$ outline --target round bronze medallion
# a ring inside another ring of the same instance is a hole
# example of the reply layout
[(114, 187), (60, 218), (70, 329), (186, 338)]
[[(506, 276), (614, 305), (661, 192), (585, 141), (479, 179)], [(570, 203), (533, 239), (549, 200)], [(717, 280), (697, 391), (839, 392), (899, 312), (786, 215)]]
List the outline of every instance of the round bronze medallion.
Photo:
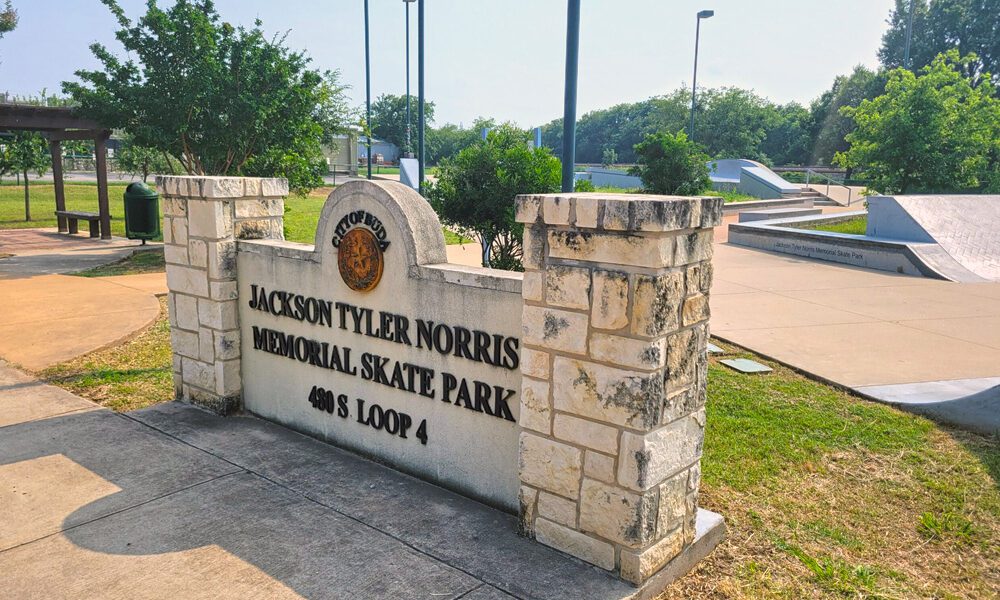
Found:
[(376, 237), (371, 231), (365, 228), (359, 227), (349, 231), (342, 237), (338, 249), (338, 265), (341, 276), (344, 281), (351, 289), (364, 292), (374, 289), (378, 284), (381, 278), (383, 270), (383, 254)]

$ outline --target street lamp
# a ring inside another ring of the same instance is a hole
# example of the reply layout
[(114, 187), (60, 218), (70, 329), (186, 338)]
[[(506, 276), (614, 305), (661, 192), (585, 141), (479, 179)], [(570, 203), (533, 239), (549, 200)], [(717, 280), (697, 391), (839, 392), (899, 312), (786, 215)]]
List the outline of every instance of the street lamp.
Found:
[(692, 90), (691, 111), (690, 119), (689, 138), (693, 140), (694, 136), (695, 118), (696, 86), (697, 76), (698, 50), (700, 34), (700, 21), (714, 16), (714, 10), (703, 10), (697, 13), (696, 28), (696, 36), (694, 60), (694, 69)]
[(405, 29), (406, 57), (406, 154), (408, 158), (412, 157), (411, 144), (411, 118), (410, 95), (410, 4), (417, 0), (401, 0), (405, 3), (406, 25)]
[(371, 107), (370, 62), (369, 25), (369, 1), (365, 0), (364, 5), (365, 35), (365, 63), (366, 85), (366, 126), (368, 131), (366, 132), (367, 148), (367, 179), (372, 180), (372, 162), (371, 149), (372, 145), (371, 132)]
[(565, 80), (563, 132), (562, 175), (561, 192), (573, 192), (575, 187), (575, 139), (578, 69), (579, 40), (580, 0), (568, 0)]

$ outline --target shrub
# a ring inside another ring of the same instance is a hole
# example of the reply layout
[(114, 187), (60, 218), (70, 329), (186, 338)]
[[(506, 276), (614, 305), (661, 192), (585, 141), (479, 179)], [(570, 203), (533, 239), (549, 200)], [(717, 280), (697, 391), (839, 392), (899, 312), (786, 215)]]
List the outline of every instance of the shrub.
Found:
[(529, 148), (529, 133), (507, 123), (489, 132), (487, 139), (462, 150), (453, 159), (443, 160), (439, 168), (438, 181), (429, 188), (428, 196), (432, 205), (444, 223), (473, 231), (483, 246), (482, 266), (511, 270), (523, 270), (520, 262), (523, 227), (514, 220), (515, 207), (514, 199), (517, 194), (535, 194), (555, 192), (560, 189), (561, 173), (560, 161), (551, 155), (547, 148)]
[(689, 141), (685, 133), (679, 131), (677, 134), (659, 133), (647, 134), (644, 140), (635, 146), (638, 164), (629, 170), (630, 174), (637, 175), (642, 179), (646, 192), (651, 193), (673, 195), (696, 195), (711, 186), (707, 164), (709, 159), (694, 142)]

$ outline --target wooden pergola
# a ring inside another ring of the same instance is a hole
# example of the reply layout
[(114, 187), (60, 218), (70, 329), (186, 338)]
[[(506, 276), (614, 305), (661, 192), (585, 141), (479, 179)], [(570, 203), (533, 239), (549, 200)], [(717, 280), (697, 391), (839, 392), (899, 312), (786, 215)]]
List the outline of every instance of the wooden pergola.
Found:
[[(95, 145), (96, 169), (98, 193), (100, 234), (101, 239), (111, 239), (111, 233), (106, 153), (107, 141), (110, 136), (110, 130), (95, 121), (75, 115), (73, 109), (68, 107), (53, 107), (0, 103), (0, 131), (10, 131), (21, 130), (41, 132), (49, 142), (55, 191), (56, 211), (66, 211), (63, 178), (61, 142), (67, 140), (93, 140)], [(60, 232), (68, 231), (66, 217), (58, 216), (58, 227)]]

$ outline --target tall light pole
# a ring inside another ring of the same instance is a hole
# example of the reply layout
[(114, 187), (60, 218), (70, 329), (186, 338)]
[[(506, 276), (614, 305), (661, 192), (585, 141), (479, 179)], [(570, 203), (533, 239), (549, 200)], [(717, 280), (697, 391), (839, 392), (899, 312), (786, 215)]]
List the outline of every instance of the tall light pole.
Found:
[(369, 1), (365, 0), (364, 5), (365, 31), (365, 62), (366, 84), (366, 126), (367, 130), (366, 134), (367, 146), (367, 179), (372, 179), (372, 162), (371, 149), (372, 145), (371, 134), (372, 127), (371, 120), (371, 89), (370, 66), (369, 19)]
[(418, 140), (419, 152), (418, 156), (419, 170), (419, 189), (422, 194), (424, 190), (425, 170), (425, 117), (424, 113), (425, 95), (424, 50), (424, 8), (425, 0), (418, 0), (418, 116)]
[(691, 108), (689, 134), (689, 138), (693, 140), (695, 128), (696, 87), (697, 76), (698, 54), (700, 31), (700, 21), (711, 17), (715, 14), (713, 10), (703, 10), (697, 13), (696, 26), (696, 37), (694, 59), (694, 67), (692, 91)]
[(575, 137), (577, 97), (580, 11), (580, 0), (568, 0), (564, 107), (563, 128), (562, 177), (561, 192), (573, 192), (575, 185), (574, 177), (575, 165)]
[(411, 134), (411, 118), (410, 95), (410, 4), (416, 0), (403, 0), (405, 5), (406, 25), (405, 29), (406, 57), (406, 153), (407, 157), (412, 157)]
[(912, 29), (913, 25), (915, 0), (910, 0), (908, 20), (906, 35), (904, 54), (903, 65), (904, 69), (909, 69), (910, 61), (910, 52), (912, 36)]

